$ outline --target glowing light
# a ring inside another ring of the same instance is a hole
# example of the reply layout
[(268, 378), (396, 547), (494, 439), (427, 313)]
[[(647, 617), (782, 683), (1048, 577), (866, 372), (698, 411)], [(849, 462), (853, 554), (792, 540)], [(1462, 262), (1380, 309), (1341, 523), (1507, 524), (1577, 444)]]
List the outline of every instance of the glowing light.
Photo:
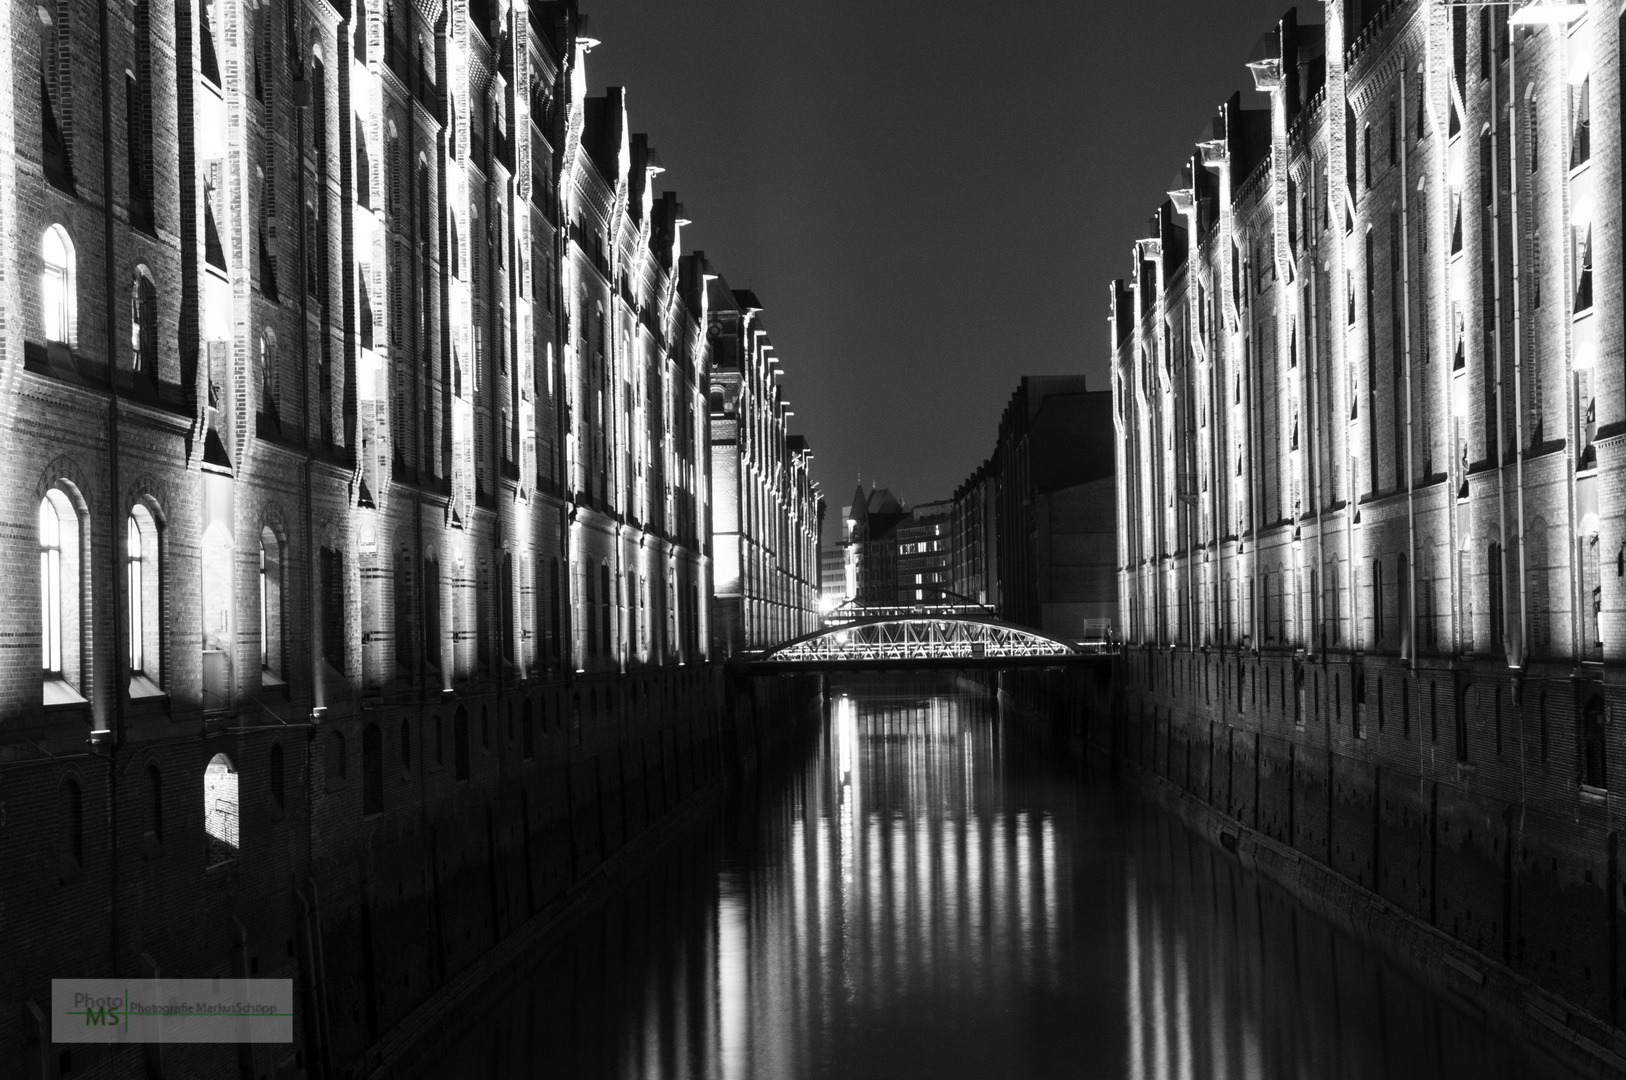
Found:
[(1586, 4), (1548, 3), (1531, 3), (1514, 12), (1509, 19), (1509, 24), (1515, 26), (1566, 25), (1584, 16), (1587, 12)]

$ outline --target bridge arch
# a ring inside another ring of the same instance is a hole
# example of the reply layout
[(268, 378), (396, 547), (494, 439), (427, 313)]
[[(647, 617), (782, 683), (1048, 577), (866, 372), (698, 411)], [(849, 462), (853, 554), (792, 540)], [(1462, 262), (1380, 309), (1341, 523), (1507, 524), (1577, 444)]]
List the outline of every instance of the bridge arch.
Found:
[(1083, 651), (1073, 643), (990, 617), (973, 615), (891, 614), (862, 617), (842, 624), (817, 630), (782, 644), (757, 656), (757, 662), (780, 664), (824, 664), (917, 661), (948, 661), (1025, 660), (1079, 656)]

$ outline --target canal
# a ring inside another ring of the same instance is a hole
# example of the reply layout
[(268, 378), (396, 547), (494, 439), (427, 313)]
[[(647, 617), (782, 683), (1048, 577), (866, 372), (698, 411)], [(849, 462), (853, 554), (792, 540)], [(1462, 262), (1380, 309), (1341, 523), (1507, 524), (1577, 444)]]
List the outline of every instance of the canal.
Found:
[(1324, 922), (1280, 890), (1117, 783), (1087, 777), (1053, 747), (1051, 727), (964, 683), (889, 684), (835, 681), (820, 729), (798, 761), (762, 776), (617, 892), (537, 966), (531, 978), (457, 1040), (423, 1076), (748, 1080), (792, 1078), (1122, 1077), (1151, 1080), (1198, 1078), (1502, 1078), (1565, 1075), (1533, 1050), (1507, 1041), (1468, 1004), (1436, 993)]

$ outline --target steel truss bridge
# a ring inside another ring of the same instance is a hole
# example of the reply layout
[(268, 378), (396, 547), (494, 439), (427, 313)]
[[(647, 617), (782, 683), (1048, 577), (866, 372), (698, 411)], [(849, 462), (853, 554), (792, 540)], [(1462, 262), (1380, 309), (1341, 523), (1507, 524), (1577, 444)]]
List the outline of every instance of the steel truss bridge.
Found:
[(964, 669), (969, 668), (1062, 667), (1097, 662), (1117, 649), (1108, 643), (1067, 641), (960, 607), (952, 611), (927, 609), (884, 609), (867, 611), (846, 609), (834, 624), (747, 658), (751, 672), (760, 674), (826, 671)]

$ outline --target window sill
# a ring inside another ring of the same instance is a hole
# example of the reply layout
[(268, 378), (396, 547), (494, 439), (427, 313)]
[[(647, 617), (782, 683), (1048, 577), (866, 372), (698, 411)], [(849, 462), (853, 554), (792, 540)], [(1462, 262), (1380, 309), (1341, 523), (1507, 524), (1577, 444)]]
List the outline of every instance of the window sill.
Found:
[(237, 868), (238, 860), (235, 856), (207, 866), (205, 872), (210, 877), (223, 874), (229, 874)]
[(168, 698), (167, 693), (147, 676), (139, 672), (132, 672), (129, 687), (129, 696), (132, 701), (154, 701)]
[(1607, 801), (1608, 794), (1606, 789), (1582, 783), (1579, 787), (1579, 794), (1582, 802), (1602, 804)]
[(70, 684), (60, 677), (50, 677), (43, 680), (43, 704), (46, 709), (80, 706), (89, 703)]

